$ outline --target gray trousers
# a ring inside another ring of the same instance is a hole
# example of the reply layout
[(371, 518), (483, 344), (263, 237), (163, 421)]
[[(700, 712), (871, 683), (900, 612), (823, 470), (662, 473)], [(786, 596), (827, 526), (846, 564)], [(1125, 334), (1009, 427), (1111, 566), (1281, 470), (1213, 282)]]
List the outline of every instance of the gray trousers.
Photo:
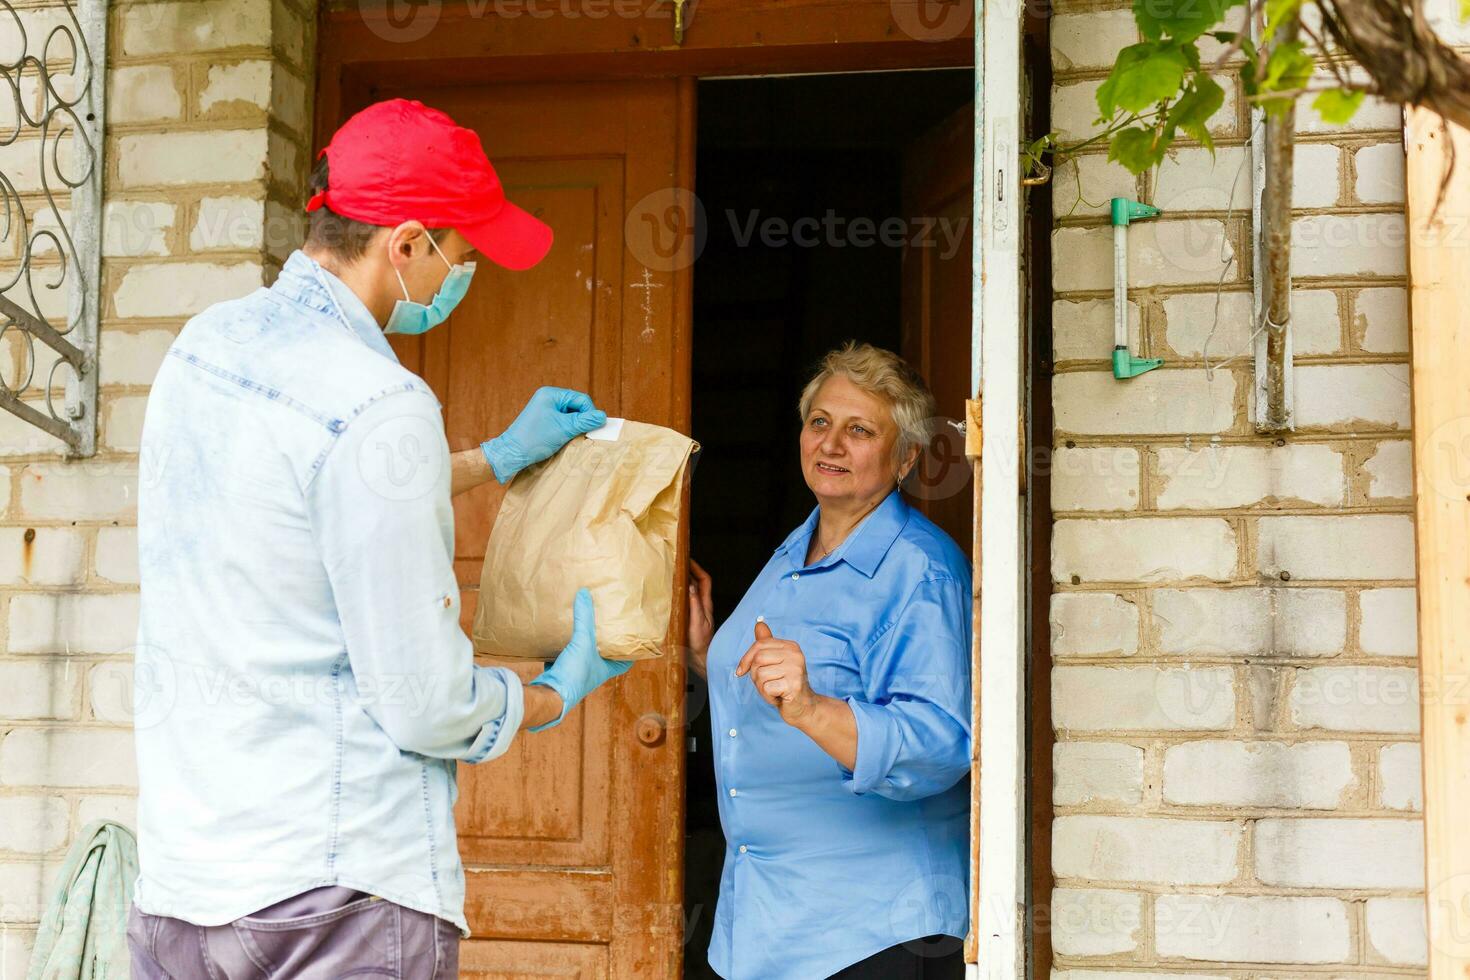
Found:
[(450, 921), (341, 886), (324, 886), (297, 895), (220, 926), (201, 926), (178, 919), (141, 912), (135, 905), (130, 909), (127, 932), (133, 980), (336, 980), (345, 976), (386, 977), (402, 980), (447, 980), (458, 976), (460, 933)]

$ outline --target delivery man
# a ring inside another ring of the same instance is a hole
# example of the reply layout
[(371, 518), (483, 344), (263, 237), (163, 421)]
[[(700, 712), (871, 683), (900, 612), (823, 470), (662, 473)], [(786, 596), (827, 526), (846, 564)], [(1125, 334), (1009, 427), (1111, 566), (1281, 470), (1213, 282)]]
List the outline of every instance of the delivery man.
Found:
[(510, 669), (475, 665), (461, 619), (450, 496), (493, 478), (502, 482), (606, 421), (585, 393), (542, 387), (506, 431), (475, 449), (450, 455), (439, 404), (426, 382), (399, 364), (384, 333), (418, 334), (441, 323), (465, 294), (480, 256), (510, 270), (527, 270), (549, 251), (552, 231), (508, 200), (476, 134), (417, 101), (397, 99), (373, 105), (348, 120), (318, 157), (306, 247), (290, 254), (273, 286), (212, 306), (189, 321), (167, 353), (150, 393), (142, 436), (138, 511), (141, 605), (134, 701), (139, 780), (140, 872), (128, 929), (134, 979), (382, 976), (456, 977), (459, 938), (469, 936), (454, 816), (456, 760), (476, 763), (502, 756), (523, 727), (535, 732), (555, 725), (597, 686), (629, 668), (598, 656), (590, 594), (575, 593), (573, 636), (552, 667), (525, 686)]

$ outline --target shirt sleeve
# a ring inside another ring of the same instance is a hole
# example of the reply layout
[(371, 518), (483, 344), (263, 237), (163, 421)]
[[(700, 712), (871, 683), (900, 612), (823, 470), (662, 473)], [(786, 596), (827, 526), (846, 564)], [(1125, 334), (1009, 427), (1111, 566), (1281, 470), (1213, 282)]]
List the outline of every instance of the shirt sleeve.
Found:
[(916, 586), (894, 625), (875, 642), (862, 663), (865, 698), (846, 697), (857, 721), (858, 744), (854, 770), (839, 766), (845, 786), (855, 794), (873, 793), (905, 802), (933, 795), (950, 788), (969, 771), (971, 751), (970, 597), (964, 583), (949, 577), (929, 577)]
[(412, 389), (382, 395), (351, 418), (328, 450), (306, 492), (308, 514), (333, 593), (360, 705), (402, 751), (475, 763), (503, 755), (519, 729), (523, 714), (523, 689), (517, 674), (506, 668), (475, 665), (471, 643), (459, 622), (461, 606), (453, 564), (453, 515), (450, 500), (450, 457), (439, 404), (428, 392)]

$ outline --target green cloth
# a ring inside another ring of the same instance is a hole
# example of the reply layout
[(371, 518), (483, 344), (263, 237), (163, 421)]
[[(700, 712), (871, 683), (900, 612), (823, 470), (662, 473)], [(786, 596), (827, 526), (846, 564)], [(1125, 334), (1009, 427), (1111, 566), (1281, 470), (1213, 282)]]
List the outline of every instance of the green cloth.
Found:
[(126, 937), (127, 920), (139, 867), (135, 838), (129, 829), (113, 821), (97, 820), (85, 826), (68, 853), (56, 882), (55, 891), (40, 925), (26, 980), (129, 980), (130, 960)]

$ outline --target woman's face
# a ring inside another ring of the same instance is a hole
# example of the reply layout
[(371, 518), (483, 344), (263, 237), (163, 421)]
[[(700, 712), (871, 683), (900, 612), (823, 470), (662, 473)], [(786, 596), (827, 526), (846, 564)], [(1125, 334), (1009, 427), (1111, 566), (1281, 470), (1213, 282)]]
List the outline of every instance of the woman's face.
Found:
[(907, 459), (897, 465), (894, 454), (899, 432), (886, 401), (857, 387), (845, 376), (833, 375), (818, 389), (804, 423), (800, 441), (802, 469), (807, 484), (821, 504), (848, 502), (858, 504), (887, 493), (909, 469), (918, 455), (918, 447), (911, 448)]

